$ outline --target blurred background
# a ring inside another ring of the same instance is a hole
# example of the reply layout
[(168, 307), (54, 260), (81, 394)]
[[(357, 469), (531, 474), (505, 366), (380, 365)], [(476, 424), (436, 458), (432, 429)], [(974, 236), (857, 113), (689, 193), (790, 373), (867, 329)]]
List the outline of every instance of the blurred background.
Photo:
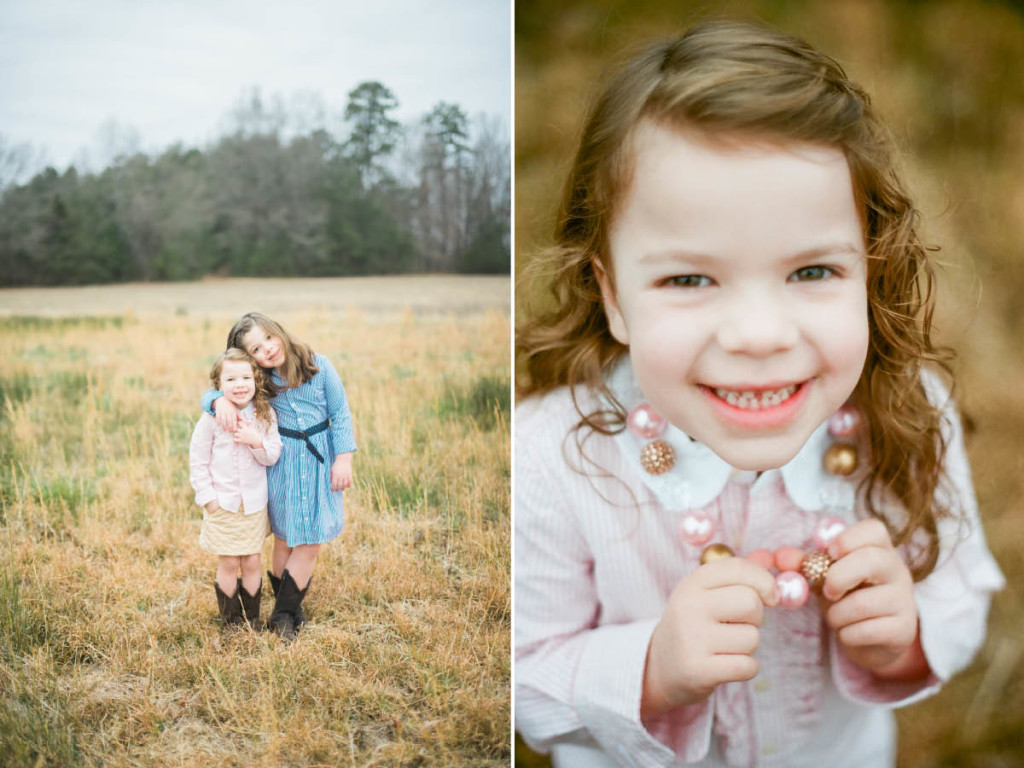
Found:
[[(1024, 329), (1024, 18), (1020, 4), (990, 1), (884, 2), (877, 0), (791, 0), (702, 3), (644, 0), (547, 3), (517, 0), (515, 14), (516, 306), (520, 322), (543, 287), (524, 281), (523, 272), (533, 254), (550, 243), (558, 201), (583, 116), (611, 56), (641, 40), (678, 33), (694, 21), (722, 17), (764, 21), (801, 37), (838, 60), (853, 79), (867, 89), (903, 151), (904, 174), (922, 212), (924, 241), (940, 247), (937, 337), (957, 351), (957, 398), (964, 415), (980, 508), (990, 546), (1010, 584), (993, 602), (987, 640), (974, 663), (931, 699), (899, 711), (900, 766), (1018, 766), (1024, 764), (1024, 594), (1019, 583), (1024, 574), (1024, 466), (1020, 437), (1024, 432), (1024, 358), (1019, 340)], [(533, 754), (517, 737), (515, 765), (525, 767), (548, 766), (547, 758)]]

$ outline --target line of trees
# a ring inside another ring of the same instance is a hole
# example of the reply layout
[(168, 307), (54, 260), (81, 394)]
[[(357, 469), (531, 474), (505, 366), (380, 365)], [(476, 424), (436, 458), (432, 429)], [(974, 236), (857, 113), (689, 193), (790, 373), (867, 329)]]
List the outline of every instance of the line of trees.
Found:
[[(120, 153), (102, 173), (80, 173), (72, 165), (62, 174), (50, 166), (23, 185), (8, 184), (0, 201), (0, 286), (195, 279), (210, 274), (240, 276), (336, 276), (429, 271), (508, 274), (510, 267), (510, 158), (508, 138), (497, 119), (480, 116), (472, 125), (459, 105), (440, 102), (420, 121), (405, 127), (393, 117), (399, 103), (392, 92), (380, 82), (364, 82), (348, 93), (341, 131), (331, 131), (318, 120), (295, 119), (291, 122), (320, 124), (305, 130), (289, 130), (289, 119), (280, 103), (266, 105), (256, 90), (235, 108), (233, 129), (204, 151), (176, 145), (154, 158), (137, 151)], [(0, 160), (0, 168), (17, 166), (17, 151)]]

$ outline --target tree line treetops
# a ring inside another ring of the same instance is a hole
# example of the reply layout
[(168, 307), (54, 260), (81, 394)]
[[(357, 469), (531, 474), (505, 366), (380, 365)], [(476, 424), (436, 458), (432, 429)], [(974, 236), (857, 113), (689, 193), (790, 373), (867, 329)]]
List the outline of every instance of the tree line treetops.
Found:
[(102, 172), (80, 174), (73, 165), (61, 174), (50, 166), (26, 183), (8, 185), (0, 198), (0, 286), (45, 285), (195, 279), (211, 274), (227, 276), (337, 276), (423, 272), (510, 273), (510, 149), (503, 125), (483, 115), (472, 124), (458, 104), (439, 102), (421, 121), (405, 127), (393, 117), (399, 102), (385, 85), (371, 80), (349, 91), (343, 119), (349, 135), (342, 140), (322, 126), (284, 136), (281, 112), (269, 113), (256, 91), (236, 112), (236, 129), (203, 150), (172, 146), (155, 158), (139, 152), (119, 154)]

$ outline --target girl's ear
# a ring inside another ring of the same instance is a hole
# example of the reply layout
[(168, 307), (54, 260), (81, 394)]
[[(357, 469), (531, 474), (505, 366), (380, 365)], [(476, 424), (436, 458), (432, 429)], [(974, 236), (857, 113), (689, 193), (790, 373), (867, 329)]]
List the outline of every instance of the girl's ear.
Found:
[(601, 290), (603, 306), (611, 333), (615, 339), (625, 346), (629, 346), (629, 332), (618, 304), (614, 285), (600, 259), (595, 258), (592, 263)]

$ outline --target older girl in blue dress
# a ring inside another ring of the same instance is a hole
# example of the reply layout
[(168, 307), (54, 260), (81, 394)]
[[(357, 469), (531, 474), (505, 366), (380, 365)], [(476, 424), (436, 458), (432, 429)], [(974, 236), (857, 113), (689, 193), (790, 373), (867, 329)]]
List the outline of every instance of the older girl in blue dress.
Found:
[[(296, 630), (303, 622), (301, 604), (309, 588), (320, 547), (340, 534), (343, 526), (342, 492), (352, 485), (352, 454), (356, 451), (351, 418), (342, 382), (328, 358), (290, 336), (280, 324), (256, 312), (245, 314), (231, 329), (226, 346), (244, 349), (265, 369), (271, 372), (275, 394), (271, 402), (277, 413), (283, 449), (280, 461), (268, 470), (268, 511), (274, 542), (270, 579), (276, 602), (268, 626), (287, 639), (294, 639)], [(204, 410), (214, 410), (218, 423), (228, 431), (237, 428), (238, 410), (217, 391), (208, 391), (203, 399)]]

